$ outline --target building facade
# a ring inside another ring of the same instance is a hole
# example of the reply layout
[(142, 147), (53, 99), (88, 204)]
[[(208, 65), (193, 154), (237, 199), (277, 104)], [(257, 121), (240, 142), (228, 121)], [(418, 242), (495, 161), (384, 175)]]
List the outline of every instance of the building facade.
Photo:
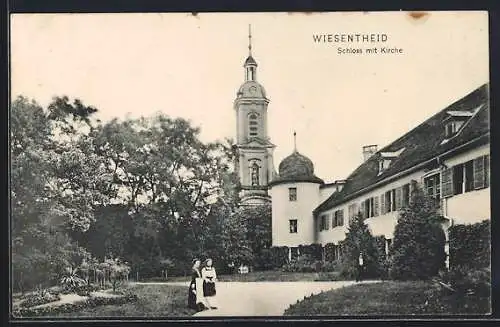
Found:
[(418, 185), (439, 202), (445, 233), (452, 224), (468, 224), (490, 219), (489, 108), (489, 94), (488, 85), (484, 85), (439, 112), (415, 128), (380, 150), (374, 144), (363, 148), (364, 162), (343, 181), (335, 183), (335, 187), (330, 187), (314, 176), (313, 162), (295, 152), (280, 163), (278, 176), (271, 182), (272, 208), (272, 230), (273, 246), (288, 246), (290, 259), (298, 254), (298, 246), (313, 243), (323, 244), (333, 243), (337, 246), (345, 239), (350, 219), (358, 213), (362, 214), (373, 236), (385, 236), (387, 252), (392, 241), (399, 210), (409, 203), (412, 187)]

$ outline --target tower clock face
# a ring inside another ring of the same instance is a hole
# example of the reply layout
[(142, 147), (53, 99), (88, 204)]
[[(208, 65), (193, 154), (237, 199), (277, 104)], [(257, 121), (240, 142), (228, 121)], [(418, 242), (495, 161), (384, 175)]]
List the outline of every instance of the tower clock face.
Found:
[(251, 86), (253, 87), (250, 87), (249, 91), (253, 94), (256, 93), (257, 89), (255, 86)]

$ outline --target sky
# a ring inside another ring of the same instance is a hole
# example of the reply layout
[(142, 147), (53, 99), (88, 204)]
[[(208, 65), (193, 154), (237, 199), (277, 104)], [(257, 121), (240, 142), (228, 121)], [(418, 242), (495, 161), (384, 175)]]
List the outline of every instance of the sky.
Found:
[[(103, 122), (115, 118), (149, 116), (159, 112), (174, 117), (184, 117), (201, 128), (201, 139), (206, 142), (228, 137), (235, 138), (236, 126), (233, 104), (238, 89), (244, 80), (243, 64), (248, 54), (248, 25), (252, 24), (252, 53), (258, 64), (257, 81), (263, 85), (270, 100), (268, 111), (268, 131), (271, 142), (276, 145), (274, 163), (277, 169), (281, 160), (293, 151), (293, 131), (297, 131), (297, 150), (314, 161), (316, 175), (328, 182), (346, 178), (362, 161), (362, 145), (377, 144), (380, 148), (390, 143), (448, 105), (489, 81), (488, 19), (487, 12), (432, 12), (417, 19), (405, 12), (377, 13), (346, 12), (340, 13), (202, 13), (195, 16), (185, 13), (45, 14), (15, 14), (11, 16), (11, 96), (24, 95), (46, 106), (54, 96), (67, 95), (99, 109), (98, 116)], [(386, 34), (388, 41), (375, 43), (316, 43), (312, 35), (353, 33)], [(365, 48), (382, 46), (401, 48), (403, 53), (392, 54), (338, 53), (338, 48)]]

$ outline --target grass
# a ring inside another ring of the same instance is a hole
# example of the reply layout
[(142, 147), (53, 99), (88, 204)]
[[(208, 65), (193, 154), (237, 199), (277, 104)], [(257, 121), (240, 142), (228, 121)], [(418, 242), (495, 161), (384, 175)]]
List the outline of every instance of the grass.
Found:
[[(222, 275), (218, 276), (219, 281), (230, 282), (259, 282), (263, 281), (284, 282), (307, 281), (331, 281), (340, 280), (337, 272), (321, 273), (284, 272), (277, 270), (271, 271), (256, 271), (245, 274)], [(190, 277), (181, 277), (169, 277), (167, 282), (186, 282), (190, 280)], [(155, 278), (147, 280), (143, 282), (154, 281), (158, 282), (162, 281), (165, 282), (165, 280)]]
[(424, 311), (423, 306), (428, 299), (425, 293), (433, 286), (428, 282), (421, 281), (403, 282), (388, 281), (374, 284), (360, 284), (318, 294), (305, 299), (297, 304), (292, 305), (285, 311), (285, 315), (291, 316), (324, 315), (338, 316), (345, 315), (353, 316), (366, 315), (402, 315), (425, 314), (485, 314), (489, 312), (489, 299), (459, 299), (465, 302), (457, 306), (456, 299), (444, 296), (439, 299), (440, 305)]
[(101, 318), (106, 317), (169, 317), (190, 316), (196, 312), (194, 310), (187, 308), (187, 287), (168, 285), (134, 285), (127, 288), (138, 296), (138, 301), (119, 305), (104, 305), (92, 308), (87, 308), (76, 312), (56, 314), (55, 317), (63, 317), (80, 318), (84, 317), (93, 318), (97, 317)]

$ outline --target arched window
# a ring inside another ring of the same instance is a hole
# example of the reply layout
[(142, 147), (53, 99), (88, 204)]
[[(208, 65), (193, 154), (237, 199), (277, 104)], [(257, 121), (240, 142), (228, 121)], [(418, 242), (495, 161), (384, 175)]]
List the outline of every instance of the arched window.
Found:
[(251, 185), (254, 186), (258, 186), (259, 184), (259, 166), (254, 162), (251, 167)]
[(249, 115), (248, 123), (249, 133), (249, 134), (250, 137), (254, 137), (258, 136), (259, 122), (258, 121), (258, 115), (254, 113), (253, 113)]

